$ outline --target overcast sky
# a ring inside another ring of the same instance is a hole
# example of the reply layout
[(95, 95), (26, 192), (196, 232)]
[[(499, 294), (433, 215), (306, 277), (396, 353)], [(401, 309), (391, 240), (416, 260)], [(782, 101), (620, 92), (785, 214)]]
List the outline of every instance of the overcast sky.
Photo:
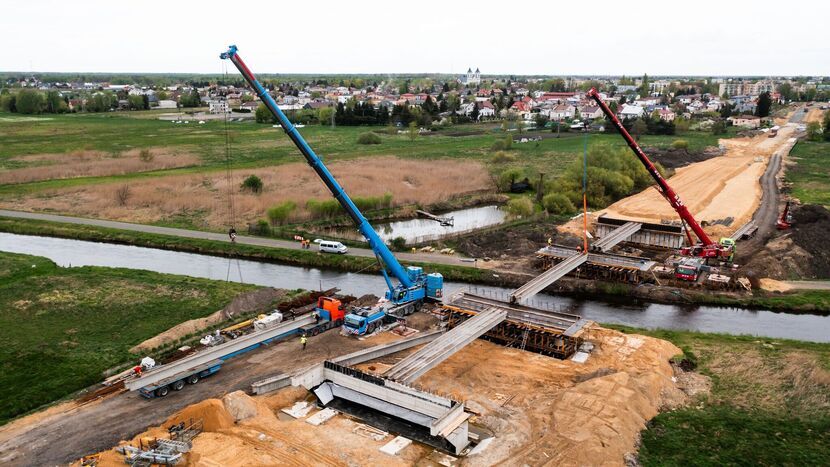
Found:
[(233, 42), (255, 73), (459, 73), (478, 66), (484, 74), (530, 74), (553, 75), (584, 74), (671, 75), (830, 75), (830, 0), (793, 1), (703, 0), (687, 2), (629, 0), (486, 2), (414, 0), (406, 2), (349, 0), (345, 1), (140, 1), (134, 2), (25, 0), (4, 2), (0, 16), (0, 71), (176, 72), (218, 73), (224, 69), (217, 55)]

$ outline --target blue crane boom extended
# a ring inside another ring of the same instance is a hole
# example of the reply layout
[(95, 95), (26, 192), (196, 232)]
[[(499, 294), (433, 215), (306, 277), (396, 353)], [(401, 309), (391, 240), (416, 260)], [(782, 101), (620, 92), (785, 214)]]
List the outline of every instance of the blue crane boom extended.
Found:
[[(442, 293), (442, 280), (438, 283), (437, 278), (428, 281), (420, 268), (412, 267), (405, 269), (400, 263), (327, 168), (294, 126), (280, 109), (275, 101), (253, 74), (238, 54), (236, 45), (231, 45), (228, 50), (219, 56), (223, 59), (230, 59), (267, 108), (277, 119), (282, 128), (303, 155), (308, 163), (321, 179), (356, 225), (381, 263), (381, 270), (389, 290), (386, 295), (389, 300), (397, 304), (422, 301), (426, 297), (439, 299)], [(399, 287), (394, 286), (389, 276), (390, 272), (400, 283)], [(431, 283), (429, 288), (427, 282)]]

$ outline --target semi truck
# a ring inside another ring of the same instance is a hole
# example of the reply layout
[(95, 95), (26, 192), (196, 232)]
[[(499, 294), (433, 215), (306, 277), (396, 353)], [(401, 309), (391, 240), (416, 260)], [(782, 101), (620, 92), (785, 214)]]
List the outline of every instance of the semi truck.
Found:
[(225, 361), (258, 348), (263, 345), (299, 335), (313, 336), (330, 329), (341, 326), (345, 320), (343, 305), (339, 300), (329, 297), (319, 297), (317, 307), (309, 314), (285, 321), (264, 329), (255, 328), (254, 332), (238, 336), (234, 339), (215, 345), (206, 347), (181, 359), (162, 365), (156, 366), (133, 379), (125, 382), (127, 389), (138, 390), (141, 395), (147, 398), (164, 397), (171, 391), (180, 391), (188, 384), (196, 384), (202, 379), (218, 372)]

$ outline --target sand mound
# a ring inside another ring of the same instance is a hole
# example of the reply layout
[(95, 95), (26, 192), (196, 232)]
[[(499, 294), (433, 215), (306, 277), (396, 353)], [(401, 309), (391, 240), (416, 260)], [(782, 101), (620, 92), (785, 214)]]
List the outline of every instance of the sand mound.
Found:
[(168, 427), (183, 421), (187, 423), (191, 420), (195, 420), (202, 419), (204, 424), (204, 431), (209, 432), (214, 432), (234, 426), (234, 418), (226, 409), (222, 401), (218, 399), (207, 399), (196, 404), (186, 407), (168, 419), (163, 425), (163, 427)]
[(242, 391), (236, 391), (224, 396), (222, 400), (227, 411), (233, 418), (237, 422), (253, 417), (257, 415), (257, 407), (253, 399)]

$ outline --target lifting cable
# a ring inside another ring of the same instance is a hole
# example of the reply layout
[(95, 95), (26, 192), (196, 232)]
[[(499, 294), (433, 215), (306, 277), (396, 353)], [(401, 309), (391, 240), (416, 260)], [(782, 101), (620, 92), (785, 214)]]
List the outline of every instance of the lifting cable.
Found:
[[(229, 282), (231, 264), (235, 258), (239, 277), (239, 281), (243, 282), (241, 267), (236, 251), (236, 245), (234, 240), (236, 235), (235, 226), (236, 219), (234, 201), (234, 190), (232, 169), (231, 140), (229, 127), (227, 94), (225, 94), (225, 108), (222, 109), (224, 117), (225, 153), (226, 173), (227, 195), (227, 219), (229, 227), (228, 232), (232, 242), (231, 251), (228, 261), (228, 266), (226, 276), (226, 282)], [(226, 60), (222, 60), (223, 76), (223, 83), (227, 83), (228, 76)]]

